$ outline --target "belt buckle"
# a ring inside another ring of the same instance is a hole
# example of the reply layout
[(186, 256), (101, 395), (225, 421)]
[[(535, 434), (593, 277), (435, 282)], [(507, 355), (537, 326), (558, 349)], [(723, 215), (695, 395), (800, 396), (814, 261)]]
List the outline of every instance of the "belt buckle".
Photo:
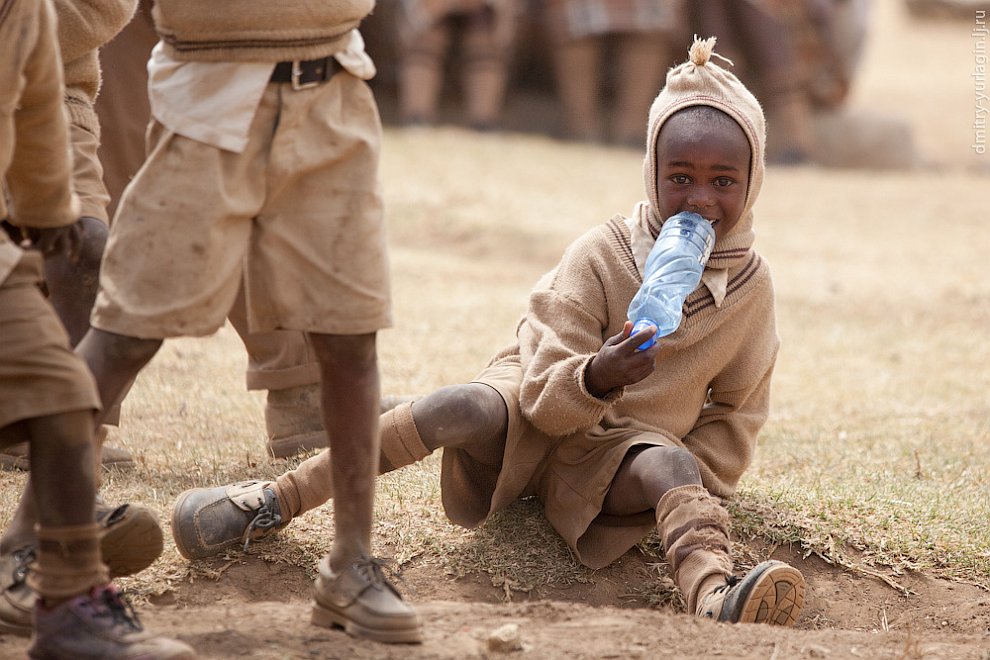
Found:
[(316, 87), (320, 84), (321, 80), (315, 80), (308, 82), (301, 82), (300, 79), (303, 74), (303, 72), (300, 61), (292, 61), (291, 78), (291, 86), (294, 91), (298, 91)]

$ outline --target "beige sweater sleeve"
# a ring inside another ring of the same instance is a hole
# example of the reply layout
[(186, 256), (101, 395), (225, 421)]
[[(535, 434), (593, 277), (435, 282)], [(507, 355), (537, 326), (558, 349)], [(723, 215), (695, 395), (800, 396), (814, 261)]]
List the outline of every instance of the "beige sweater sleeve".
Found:
[(78, 203), (71, 191), (70, 152), (63, 103), (62, 87), (63, 73), (56, 42), (55, 19), (46, 1), (42, 6), (38, 39), (25, 64), (23, 72), (25, 83), (15, 118), (15, 143), (12, 161), (6, 175), (8, 189), (14, 210), (13, 223), (19, 226), (36, 227), (57, 227), (74, 223), (78, 216)]

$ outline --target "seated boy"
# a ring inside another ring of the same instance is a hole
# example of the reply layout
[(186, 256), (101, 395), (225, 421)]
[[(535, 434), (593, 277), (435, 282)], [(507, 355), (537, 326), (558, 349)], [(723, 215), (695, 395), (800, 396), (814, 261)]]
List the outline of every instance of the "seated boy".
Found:
[[(62, 324), (41, 292), (42, 254), (73, 253), (79, 248), (78, 200), (72, 195), (67, 130), (62, 104), (62, 70), (55, 41), (54, 16), (48, 0), (22, 0), (5, 5), (0, 17), (0, 146), (0, 174), (5, 180), (11, 204), (11, 224), (20, 228), (35, 249), (24, 252), (0, 230), (0, 403), (0, 447), (27, 441), (33, 468), (24, 499), (32, 499), (37, 518), (34, 558), (15, 578), (27, 581), (37, 595), (33, 616), (36, 631), (28, 652), (31, 657), (190, 658), (194, 655), (187, 645), (145, 632), (109, 580), (108, 569), (101, 559), (100, 538), (102, 531), (95, 514), (94, 412), (101, 406), (86, 366), (72, 351)], [(8, 215), (4, 196), (0, 196), (0, 219)]]
[(246, 0), (227, 12), (204, 0), (155, 0), (152, 13), (160, 40), (149, 62), (149, 95), (153, 117), (147, 158), (120, 200), (101, 268), (100, 287), (89, 330), (77, 348), (94, 374), (102, 401), (113, 405), (167, 337), (210, 335), (222, 326), (242, 287), (249, 331), (293, 330), (307, 333), (321, 373), (322, 422), (334, 453), (335, 533), (331, 552), (321, 561), (316, 593), (321, 624), (342, 626), (350, 633), (385, 642), (419, 642), (419, 618), (381, 573), (379, 562), (370, 557), (379, 406), (376, 332), (391, 322), (384, 216), (377, 171), (382, 127), (367, 80), (375, 72), (356, 27), (373, 8), (374, 1), (272, 3), (265, 0)]
[[(499, 353), (474, 382), (445, 388), (385, 413), (380, 420), (382, 473), (412, 463), (443, 446), (442, 499), (450, 520), (471, 527), (520, 496), (537, 495), (549, 520), (583, 564), (596, 569), (617, 559), (656, 527), (674, 577), (692, 614), (732, 622), (795, 623), (803, 605), (804, 579), (796, 569), (775, 560), (761, 563), (740, 580), (732, 575), (728, 515), (719, 498), (731, 496), (753, 456), (757, 434), (768, 416), (770, 379), (778, 348), (772, 283), (767, 265), (753, 249), (753, 209), (764, 175), (765, 120), (758, 102), (733, 75), (710, 61), (715, 39), (694, 42), (688, 61), (671, 70), (650, 111), (644, 169), (647, 200), (637, 205), (631, 218), (616, 217), (588, 232), (568, 248), (559, 264), (535, 286), (514, 345)], [(202, 557), (271, 532), (334, 495), (329, 473), (337, 458), (325, 451), (271, 482), (246, 482), (227, 487), (189, 490), (178, 497), (172, 512), (172, 529), (179, 551), (188, 558)], [(717, 240), (700, 285), (686, 300), (680, 328), (648, 349), (637, 351), (653, 329), (632, 333), (626, 309), (642, 282), (643, 265), (665, 219), (681, 211), (697, 212), (713, 224)], [(254, 519), (269, 520), (267, 529), (257, 529)]]

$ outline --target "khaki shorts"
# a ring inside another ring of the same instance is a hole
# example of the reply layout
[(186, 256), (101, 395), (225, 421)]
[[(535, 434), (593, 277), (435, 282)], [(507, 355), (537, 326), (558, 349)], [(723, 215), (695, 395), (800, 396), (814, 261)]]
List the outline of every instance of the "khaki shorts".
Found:
[(377, 176), (382, 130), (373, 96), (364, 81), (342, 71), (322, 86), (295, 92), (286, 84), (269, 84), (257, 109), (244, 153), (229, 152), (174, 134), (155, 121), (149, 129), (149, 154), (143, 166), (125, 192), (113, 222), (101, 272), (101, 288), (92, 317), (94, 328), (140, 338), (209, 335), (223, 325), (243, 279), (250, 332), (284, 329), (330, 334), (368, 334), (392, 324), (383, 204)]
[(57, 315), (40, 290), (42, 275), (42, 259), (39, 253), (27, 252), (0, 286), (0, 411), (0, 429), (18, 421), (79, 410), (99, 410), (100, 404), (94, 380), (84, 362), (70, 349), (68, 337)]

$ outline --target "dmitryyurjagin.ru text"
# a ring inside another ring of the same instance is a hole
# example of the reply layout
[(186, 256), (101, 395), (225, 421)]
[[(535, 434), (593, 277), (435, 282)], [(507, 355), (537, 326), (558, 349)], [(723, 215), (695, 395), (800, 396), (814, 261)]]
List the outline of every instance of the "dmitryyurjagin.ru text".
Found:
[(974, 79), (974, 137), (972, 148), (978, 154), (985, 154), (987, 147), (987, 135), (988, 113), (990, 113), (990, 97), (987, 93), (986, 82), (986, 75), (988, 64), (987, 40), (989, 33), (987, 23), (986, 10), (981, 9), (975, 11), (975, 24), (971, 35), (974, 40), (973, 52), (974, 56), (974, 69), (972, 75)]

